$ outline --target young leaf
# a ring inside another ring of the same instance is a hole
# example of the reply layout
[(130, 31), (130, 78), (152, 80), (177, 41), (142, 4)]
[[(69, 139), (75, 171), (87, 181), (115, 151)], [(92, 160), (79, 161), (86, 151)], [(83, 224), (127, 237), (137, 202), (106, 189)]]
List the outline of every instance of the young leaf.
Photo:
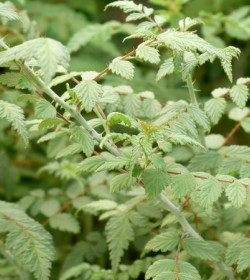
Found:
[(136, 117), (138, 115), (141, 105), (141, 100), (139, 96), (140, 95), (134, 94), (128, 94), (124, 99), (124, 105), (125, 113), (130, 116), (132, 117)]
[(158, 64), (160, 61), (160, 56), (158, 50), (155, 49), (155, 48), (148, 46), (145, 45), (145, 44), (141, 44), (137, 47), (136, 52), (136, 56), (137, 56), (142, 59), (151, 63), (153, 63)]
[(159, 169), (147, 169), (144, 174), (143, 177), (143, 181), (146, 186), (146, 195), (148, 199), (150, 199), (154, 198), (161, 193), (161, 191), (167, 187), (170, 182), (170, 175), (165, 171), (163, 171)]
[(15, 12), (14, 8), (10, 2), (6, 2), (4, 3), (0, 3), (0, 16), (9, 20), (20, 20), (20, 18), (16, 11)]
[(241, 272), (246, 269), (250, 267), (250, 246), (248, 249), (241, 252), (237, 263), (238, 264), (237, 267), (237, 271), (240, 272)]
[(123, 189), (128, 189), (132, 187), (132, 186), (136, 184), (136, 178), (131, 176), (131, 174), (127, 173), (123, 174), (121, 174), (116, 176), (112, 178), (110, 185), (110, 191), (113, 192), (117, 192)]
[(82, 105), (86, 111), (87, 112), (93, 111), (92, 110), (97, 102), (98, 102), (102, 93), (102, 87), (97, 82), (89, 80), (88, 80), (80, 82), (76, 87), (73, 88), (73, 89), (76, 93), (79, 99), (82, 103)]
[(66, 123), (63, 120), (54, 118), (50, 118), (43, 120), (39, 125), (39, 129), (41, 130), (50, 128)]
[(44, 119), (55, 118), (57, 113), (55, 108), (51, 103), (44, 99), (39, 99), (36, 105), (35, 109), (35, 113), (38, 118)]
[(110, 70), (114, 73), (123, 77), (130, 80), (133, 79), (134, 75), (134, 67), (132, 63), (128, 61), (123, 60), (119, 57), (117, 58), (115, 58), (109, 65)]
[(81, 145), (78, 143), (74, 143), (61, 150), (60, 151), (56, 156), (56, 160), (57, 159), (64, 157), (73, 155), (77, 153), (79, 153), (83, 150)]
[(121, 9), (126, 13), (135, 12), (141, 12), (143, 7), (142, 4), (136, 4), (132, 1), (114, 1), (106, 6), (105, 9), (109, 8), (110, 7), (117, 7)]
[(23, 139), (26, 144), (28, 143), (28, 133), (25, 125), (24, 116), (22, 109), (16, 105), (8, 102), (6, 101), (0, 100), (0, 118), (5, 118), (11, 123), (13, 127)]
[(59, 213), (51, 217), (49, 223), (51, 227), (57, 229), (61, 231), (65, 231), (74, 233), (76, 234), (80, 232), (80, 227), (78, 222), (75, 217), (68, 213)]
[(214, 242), (209, 241), (205, 241), (197, 238), (191, 237), (189, 237), (184, 239), (182, 244), (185, 251), (192, 256), (195, 257), (205, 260), (216, 262), (219, 260), (218, 255), (218, 253), (215, 246), (214, 247)]
[(122, 256), (124, 252), (128, 247), (130, 240), (131, 242), (134, 238), (134, 233), (130, 222), (128, 213), (124, 212), (121, 212), (121, 213), (111, 218), (106, 225), (106, 232), (108, 245), (110, 253), (110, 257), (113, 271), (116, 273)]
[(94, 143), (92, 138), (90, 135), (83, 127), (79, 126), (71, 125), (70, 128), (70, 132), (72, 135), (81, 146), (83, 150), (87, 157), (91, 156), (94, 150)]
[(208, 119), (206, 115), (199, 107), (194, 104), (190, 104), (187, 109), (188, 109), (188, 112), (197, 124), (201, 126), (207, 131), (211, 130), (210, 129), (210, 124)]
[(117, 170), (122, 168), (129, 163), (128, 159), (125, 157), (113, 157), (113, 155), (110, 159), (109, 157), (106, 162), (95, 170), (98, 172), (105, 171)]
[(230, 96), (237, 106), (241, 108), (245, 107), (247, 101), (249, 96), (249, 91), (247, 86), (242, 84), (238, 84), (234, 86), (233, 87), (230, 91)]
[(17, 89), (25, 89), (34, 90), (35, 88), (35, 87), (29, 79), (24, 75), (20, 73), (14, 72), (6, 72), (8, 73), (1, 74), (0, 77), (0, 83), (8, 87), (14, 87)]
[(101, 156), (93, 156), (89, 158), (86, 159), (80, 163), (77, 167), (77, 171), (80, 172), (92, 173), (93, 172), (99, 167), (106, 162), (106, 158), (100, 155)]
[(246, 192), (246, 187), (241, 184), (240, 182), (236, 181), (235, 182), (227, 186), (226, 190), (226, 194), (231, 202), (232, 202), (233, 206), (237, 208), (240, 208), (243, 204), (245, 202), (247, 193)]

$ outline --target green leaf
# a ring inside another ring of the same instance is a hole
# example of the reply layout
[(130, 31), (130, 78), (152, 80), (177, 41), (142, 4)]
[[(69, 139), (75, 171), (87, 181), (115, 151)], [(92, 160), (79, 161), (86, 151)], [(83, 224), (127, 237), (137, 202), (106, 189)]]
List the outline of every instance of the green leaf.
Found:
[(92, 173), (93, 172), (99, 167), (106, 162), (106, 158), (102, 156), (93, 156), (91, 157), (86, 159), (80, 163), (77, 167), (77, 171), (80, 172)]
[(124, 252), (128, 247), (130, 240), (131, 242), (134, 238), (134, 233), (130, 222), (128, 213), (125, 212), (121, 212), (121, 213), (111, 218), (106, 225), (106, 231), (108, 246), (110, 253), (110, 257), (112, 265), (112, 270), (116, 273), (122, 256), (123, 256)]
[(97, 82), (89, 80), (88, 80), (80, 82), (75, 88), (72, 89), (76, 92), (76, 93), (79, 99), (82, 103), (83, 108), (88, 112), (92, 111), (96, 104), (99, 100), (101, 95), (102, 95), (102, 87)]
[(136, 56), (137, 56), (145, 61), (149, 61), (147, 62), (158, 64), (160, 61), (160, 56), (158, 50), (155, 49), (155, 48), (148, 46), (144, 45), (146, 44), (144, 43), (138, 46), (136, 50)]
[(5, 118), (11, 123), (13, 127), (23, 139), (26, 144), (28, 143), (28, 133), (25, 125), (24, 116), (22, 109), (18, 106), (14, 104), (10, 103), (6, 101), (0, 100), (0, 118)]
[(35, 113), (38, 118), (44, 119), (55, 118), (57, 113), (55, 108), (51, 103), (44, 99), (39, 99), (36, 105), (35, 109)]
[(34, 90), (35, 88), (35, 87), (28, 78), (24, 75), (20, 73), (14, 72), (6, 72), (8, 73), (1, 74), (0, 77), (0, 82), (1, 84), (9, 87), (13, 87), (17, 89), (25, 89)]
[(106, 162), (95, 170), (98, 172), (105, 171), (118, 170), (122, 168), (129, 163), (129, 162), (128, 158), (124, 157), (116, 157), (110, 156), (112, 157), (108, 158)]
[(62, 65), (65, 68), (67, 68), (69, 63), (70, 57), (67, 49), (59, 42), (52, 39), (46, 38), (39, 38), (30, 40), (4, 51), (0, 52), (0, 64), (4, 64), (12, 61), (25, 60), (29, 60), (33, 58), (37, 59), (38, 63), (41, 68), (44, 79), (48, 83), (57, 71), (58, 65)]
[(193, 52), (184, 51), (183, 61), (184, 65), (183, 64), (182, 75), (183, 80), (187, 79), (188, 75), (192, 73), (193, 70), (198, 63), (198, 60)]
[(217, 201), (220, 196), (222, 192), (222, 185), (217, 179), (213, 177), (209, 177), (207, 180), (203, 180), (200, 184), (199, 182), (200, 196), (200, 203), (202, 207), (207, 208), (213, 205), (213, 203)]
[(115, 58), (109, 65), (110, 70), (114, 73), (123, 77), (130, 80), (133, 79), (134, 75), (134, 67), (132, 63), (128, 61), (123, 60), (119, 57), (117, 58)]
[(106, 6), (105, 9), (109, 8), (110, 7), (116, 7), (122, 9), (125, 13), (136, 12), (141, 12), (143, 7), (142, 4), (136, 4), (132, 1), (114, 1)]
[(226, 108), (226, 102), (224, 98), (213, 98), (206, 102), (205, 105), (204, 109), (207, 114), (209, 117), (211, 121), (214, 125), (218, 123), (224, 112)]
[(150, 251), (150, 250), (155, 252), (159, 251), (164, 252), (171, 251), (177, 247), (179, 241), (179, 237), (177, 232), (175, 231), (172, 231), (168, 232), (162, 233), (149, 240), (150, 241), (146, 244), (145, 249), (146, 251)]
[(250, 243), (249, 239), (245, 238), (244, 239), (240, 239), (236, 241), (229, 245), (229, 246), (226, 253), (226, 263), (231, 266), (231, 265), (236, 264), (238, 259), (239, 259), (240, 254), (242, 253), (244, 249), (250, 249)]
[(241, 272), (246, 269), (250, 267), (250, 246), (248, 250), (246, 250), (242, 251), (239, 256), (239, 258), (237, 264), (238, 264), (237, 267), (237, 271), (240, 272)]
[(25, 267), (39, 280), (50, 280), (50, 273), (51, 263), (55, 257), (55, 251), (52, 242), (52, 236), (45, 230), (43, 226), (31, 218), (24, 212), (13, 204), (0, 201), (0, 233), (7, 233), (6, 244), (6, 248), (11, 251), (12, 255)]
[(190, 194), (195, 187), (196, 185), (196, 181), (193, 175), (188, 173), (187, 174), (183, 174), (175, 176), (172, 178), (172, 182), (171, 184), (173, 191), (175, 197), (180, 199), (181, 198), (185, 197), (186, 195), (190, 195)]
[(136, 178), (131, 176), (131, 174), (127, 173), (123, 174), (121, 174), (114, 177), (112, 179), (110, 183), (110, 191), (113, 192), (117, 192), (122, 190), (123, 189), (128, 189), (132, 187), (132, 186), (136, 184)]
[(9, 20), (20, 20), (20, 18), (16, 11), (15, 11), (14, 7), (11, 2), (7, 2), (3, 3), (0, 3), (0, 16)]
[(78, 222), (74, 216), (68, 213), (59, 213), (51, 217), (49, 223), (51, 227), (57, 229), (61, 231), (65, 231), (74, 233), (76, 234), (80, 232), (80, 227)]
[(128, 126), (129, 127), (131, 127), (131, 122), (130, 118), (125, 115), (121, 113), (116, 112), (112, 112), (114, 113), (109, 114), (107, 118), (108, 120), (107, 124), (110, 126), (113, 126), (117, 124), (124, 124)]
[(82, 127), (81, 126), (71, 125), (69, 130), (73, 137), (75, 137), (76, 141), (81, 145), (82, 149), (88, 158), (93, 153), (94, 149), (94, 142), (89, 132)]
[(166, 59), (162, 65), (161, 65), (156, 77), (156, 81), (158, 81), (164, 77), (164, 76), (169, 75), (173, 73), (175, 68), (174, 65), (173, 59), (171, 56), (170, 58)]
[(250, 133), (250, 117), (246, 118), (241, 121), (241, 127), (246, 131), (244, 132)]
[(57, 199), (50, 199), (45, 201), (44, 201), (41, 206), (40, 208), (40, 212), (47, 217), (50, 217), (56, 214), (56, 213), (59, 209), (60, 208), (60, 204)]
[(61, 124), (62, 124), (66, 123), (62, 120), (60, 119), (51, 118), (49, 118), (44, 120), (38, 125), (40, 126), (38, 126), (40, 130), (51, 128), (52, 128)]
[(194, 120), (198, 125), (203, 127), (206, 131), (209, 131), (210, 129), (210, 124), (208, 119), (206, 115), (199, 107), (194, 104), (190, 104), (187, 109), (188, 111), (188, 112)]
[(56, 159), (73, 155), (77, 153), (79, 153), (83, 150), (81, 145), (78, 143), (74, 143), (70, 145), (59, 151), (60, 152), (56, 155)]
[(246, 199), (247, 194), (246, 191), (246, 187), (243, 186), (239, 181), (235, 181), (235, 182), (227, 186), (226, 191), (226, 195), (227, 195), (229, 199), (232, 203), (234, 207), (239, 208), (242, 206)]
[(205, 241), (197, 238), (191, 237), (189, 237), (184, 239), (182, 245), (184, 250), (188, 252), (187, 253), (194, 257), (196, 257), (204, 260), (208, 260), (214, 262), (220, 261), (219, 260), (218, 255), (218, 251), (216, 250), (215, 243), (212, 241)]
[[(161, 274), (168, 272), (174, 272), (176, 264), (175, 260), (166, 259), (162, 259), (155, 262), (149, 267), (146, 273), (146, 279), (150, 279), (151, 278), (155, 279), (155, 277)], [(180, 273), (188, 274), (190, 276), (192, 280), (201, 280), (199, 273), (196, 268), (189, 263), (184, 261), (179, 260), (177, 266), (179, 274)], [(168, 279), (166, 277), (162, 279)]]
[(245, 107), (247, 101), (249, 96), (249, 91), (247, 86), (242, 84), (238, 84), (234, 86), (233, 87), (230, 91), (230, 96), (235, 104), (239, 107), (241, 108)]
[(141, 106), (141, 100), (139, 95), (135, 94), (128, 94), (124, 99), (124, 105), (125, 113), (130, 116), (132, 117), (136, 117), (139, 114)]
[(148, 199), (150, 199), (154, 198), (160, 194), (162, 190), (166, 188), (169, 185), (170, 181), (170, 175), (165, 171), (163, 171), (159, 169), (147, 169), (144, 174), (142, 179), (146, 187), (146, 195)]
[(159, 113), (162, 107), (159, 101), (155, 99), (147, 98), (142, 101), (142, 109), (144, 113), (145, 117), (150, 118), (152, 118), (151, 119), (155, 117), (157, 113)]

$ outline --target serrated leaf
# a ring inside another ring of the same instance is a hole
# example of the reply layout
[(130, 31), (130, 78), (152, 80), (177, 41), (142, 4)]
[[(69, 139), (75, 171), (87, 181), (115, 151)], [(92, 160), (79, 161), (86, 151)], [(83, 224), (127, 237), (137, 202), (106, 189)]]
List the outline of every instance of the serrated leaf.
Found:
[(95, 170), (98, 172), (105, 171), (117, 170), (122, 168), (129, 163), (128, 159), (125, 157), (110, 157), (112, 158), (108, 158), (106, 162)]
[(245, 238), (244, 239), (240, 239), (236, 241), (229, 245), (229, 246), (226, 253), (226, 262), (229, 266), (230, 265), (236, 264), (239, 257), (242, 251), (247, 248), (250, 248), (250, 243), (249, 239)]
[(226, 108), (226, 102), (224, 98), (213, 98), (206, 102), (205, 105), (204, 109), (207, 114), (209, 117), (211, 121), (214, 125), (218, 123)]
[(199, 107), (194, 104), (190, 104), (187, 109), (188, 111), (188, 112), (197, 124), (201, 126), (207, 131), (211, 130), (210, 129), (210, 124), (208, 119), (206, 115)]
[(148, 118), (153, 118), (155, 117), (157, 113), (159, 113), (162, 107), (159, 101), (155, 99), (147, 98), (149, 99), (144, 99), (142, 102), (142, 108), (144, 112), (144, 115)]
[(247, 193), (246, 192), (246, 187), (243, 186), (240, 182), (236, 181), (235, 182), (227, 186), (226, 190), (226, 194), (231, 202), (232, 202), (233, 206), (237, 208), (240, 208), (243, 204), (245, 202)]
[(131, 224), (129, 220), (129, 215), (125, 212), (126, 213), (123, 212), (109, 219), (108, 223), (106, 225), (106, 232), (108, 245), (110, 253), (110, 257), (112, 265), (112, 270), (116, 273), (119, 264), (122, 256), (123, 256), (124, 252), (128, 247), (130, 240), (131, 242), (134, 238), (134, 233)]
[(239, 107), (241, 108), (245, 107), (247, 101), (249, 96), (249, 91), (247, 86), (242, 84), (238, 84), (234, 86), (233, 87), (230, 91), (230, 96), (235, 104)]
[(77, 86), (72, 89), (73, 90), (76, 92), (77, 96), (82, 103), (83, 108), (88, 112), (92, 111), (96, 104), (99, 100), (101, 95), (102, 95), (102, 87), (97, 82), (90, 80), (87, 80), (80, 82)]
[(74, 216), (68, 213), (59, 213), (51, 217), (49, 223), (51, 227), (57, 229), (61, 231), (65, 231), (74, 233), (76, 234), (80, 232), (80, 227), (78, 222)]
[(171, 57), (164, 61), (164, 62), (160, 67), (156, 77), (156, 81), (158, 81), (162, 78), (167, 75), (169, 75), (173, 73), (175, 68), (173, 60), (173, 58)]
[(244, 250), (244, 251), (240, 253), (239, 258), (237, 264), (238, 264), (237, 267), (237, 271), (240, 272), (241, 272), (246, 269), (250, 267), (250, 246), (248, 250)]
[(179, 239), (178, 233), (175, 231), (171, 231), (173, 232), (168, 232), (162, 233), (149, 240), (149, 241), (146, 245), (144, 250), (149, 251), (151, 251), (150, 250), (155, 252), (159, 251), (163, 252), (172, 251), (178, 245)]
[(230, 89), (228, 88), (218, 88), (216, 89), (211, 92), (211, 93), (214, 98), (223, 97), (221, 96), (227, 95), (230, 91)]
[(0, 84), (10, 87), (13, 87), (17, 89), (25, 89), (34, 90), (35, 88), (35, 87), (28, 78), (24, 75), (20, 73), (14, 72), (6, 72), (8, 73), (1, 74), (0, 77)]
[(211, 261), (216, 262), (219, 260), (218, 256), (218, 252), (216, 251), (216, 247), (214, 246), (214, 242), (209, 241), (205, 241), (197, 238), (191, 237), (189, 237), (184, 239), (182, 245), (184, 250), (188, 252), (187, 253), (194, 257), (201, 258), (199, 259), (207, 260)]
[(6, 249), (10, 251), (14, 257), (19, 259), (24, 266), (39, 280), (50, 280), (50, 273), (51, 263), (55, 257), (55, 251), (52, 242), (52, 236), (46, 231), (42, 225), (28, 216), (14, 204), (4, 202), (0, 200), (0, 229), (1, 233), (8, 233), (5, 242)]
[(241, 121), (241, 126), (244, 130), (245, 132), (250, 133), (250, 117), (246, 118)]
[(11, 123), (13, 127), (23, 139), (26, 144), (28, 143), (28, 133), (25, 125), (24, 116), (22, 109), (18, 106), (14, 104), (10, 103), (6, 101), (0, 100), (0, 118), (5, 118)]
[(175, 176), (172, 178), (172, 182), (171, 184), (175, 198), (180, 198), (178, 199), (185, 197), (185, 196), (190, 194), (195, 187), (196, 185), (196, 181), (193, 175), (188, 173), (187, 174), (183, 174)]
[[(146, 279), (150, 279), (151, 278), (156, 279), (154, 278), (162, 273), (169, 272), (174, 272), (176, 264), (175, 260), (166, 259), (162, 259), (155, 262), (149, 267), (146, 273)], [(179, 274), (180, 273), (186, 273), (191, 276), (193, 280), (201, 280), (199, 273), (196, 268), (189, 263), (184, 261), (179, 260), (177, 265)]]
[(44, 120), (38, 125), (40, 126), (38, 126), (40, 130), (45, 129), (51, 128), (61, 124), (62, 124), (66, 123), (62, 120), (60, 119), (51, 118), (49, 118)]
[(60, 208), (60, 204), (58, 200), (54, 199), (51, 199), (44, 201), (41, 206), (40, 208), (40, 212), (47, 217), (50, 217), (56, 214), (56, 213), (59, 209)]
[(109, 8), (110, 7), (116, 7), (122, 9), (125, 13), (136, 12), (141, 12), (143, 7), (142, 4), (136, 4), (132, 1), (114, 1), (106, 6), (105, 9)]
[(160, 56), (158, 50), (155, 49), (155, 48), (148, 46), (145, 45), (145, 44), (141, 44), (137, 47), (136, 52), (136, 56), (137, 56), (142, 59), (151, 63), (153, 63), (158, 64), (160, 61)]
[(71, 125), (69, 130), (73, 137), (75, 137), (76, 141), (81, 145), (82, 149), (88, 158), (93, 153), (94, 149), (94, 142), (89, 132), (82, 127), (81, 126)]
[(128, 189), (132, 187), (132, 186), (136, 184), (136, 178), (131, 176), (131, 174), (127, 173), (123, 174), (121, 174), (114, 177), (112, 179), (110, 183), (110, 191), (113, 192), (117, 192), (122, 190), (123, 189)]
[(146, 187), (146, 195), (148, 199), (150, 199), (154, 198), (161, 193), (161, 191), (167, 187), (169, 185), (170, 181), (170, 175), (165, 171), (163, 171), (159, 169), (147, 169), (143, 175), (143, 179), (142, 179)]
[(133, 79), (134, 75), (134, 67), (132, 63), (128, 61), (124, 60), (123, 60), (119, 57), (117, 58), (115, 58), (109, 65), (110, 70), (114, 73), (123, 77), (130, 80)]
[(184, 54), (183, 59), (183, 63), (182, 76), (183, 80), (187, 79), (188, 75), (192, 73), (193, 70), (198, 63), (198, 61), (195, 55), (191, 52), (185, 51)]
[(225, 137), (219, 134), (210, 134), (205, 137), (205, 142), (208, 149), (212, 149), (216, 150), (220, 148), (223, 144), (225, 140)]
[(140, 95), (134, 94), (128, 94), (124, 99), (124, 105), (125, 113), (130, 116), (132, 117), (136, 117), (139, 113), (139, 112), (141, 105), (141, 100), (139, 96)]
[(199, 184), (200, 194), (199, 192), (200, 198), (200, 203), (202, 207), (207, 208), (214, 204), (213, 203), (217, 201), (222, 192), (222, 185), (216, 178), (212, 177), (211, 177), (206, 180), (204, 180), (200, 183)]
[(36, 105), (35, 109), (35, 113), (38, 118), (44, 119), (55, 118), (57, 113), (55, 108), (51, 103), (44, 99), (39, 99)]
[(249, 108), (246, 107), (242, 109), (237, 107), (236, 107), (232, 109), (231, 109), (228, 116), (229, 118), (236, 121), (240, 121), (244, 119), (248, 115), (250, 111), (249, 112)]
[(121, 113), (116, 112), (112, 112), (114, 113), (109, 114), (107, 118), (108, 120), (107, 124), (110, 126), (113, 126), (117, 124), (124, 124), (129, 127), (131, 127), (131, 121), (129, 117)]
[(91, 157), (86, 159), (80, 163), (77, 167), (77, 171), (80, 172), (84, 172), (91, 173), (93, 172), (99, 167), (106, 162), (106, 158), (102, 156), (93, 156)]
[(11, 2), (7, 2), (3, 3), (0, 3), (0, 16), (9, 20), (20, 20), (20, 18), (18, 14), (15, 10), (14, 7)]
[(64, 157), (73, 155), (77, 153), (80, 153), (82, 150), (82, 145), (81, 145), (78, 143), (74, 143), (70, 145), (65, 148), (60, 150), (58, 154), (56, 155), (56, 159), (58, 159)]

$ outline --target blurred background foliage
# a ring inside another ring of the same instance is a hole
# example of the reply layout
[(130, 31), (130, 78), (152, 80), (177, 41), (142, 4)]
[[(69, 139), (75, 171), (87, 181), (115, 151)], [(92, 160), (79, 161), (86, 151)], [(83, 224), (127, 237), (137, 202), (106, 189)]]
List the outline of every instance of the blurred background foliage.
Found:
[[(51, 37), (67, 45), (71, 52), (72, 59), (69, 71), (102, 71), (114, 57), (123, 55), (130, 51), (138, 45), (140, 41), (134, 40), (122, 42), (123, 38), (133, 32), (138, 23), (134, 22), (121, 25), (125, 18), (124, 14), (118, 9), (110, 9), (104, 12), (104, 6), (113, 1), (101, 0), (14, 0), (16, 7), (27, 12), (21, 12), (22, 25), (13, 21), (7, 23), (0, 27), (1, 37), (6, 36), (6, 41), (11, 45), (19, 44), (26, 40), (39, 36)], [(59, 198), (62, 205), (79, 192), (79, 186), (91, 187), (90, 195), (85, 203), (92, 197), (106, 198), (110, 195), (105, 178), (97, 178), (93, 177), (85, 179), (78, 185), (74, 182), (77, 176), (74, 172), (73, 166), (75, 159), (61, 162), (59, 168), (61, 172), (50, 175), (46, 173), (38, 174), (39, 168), (48, 163), (59, 150), (66, 145), (68, 136), (64, 135), (54, 141), (36, 144), (40, 132), (30, 133), (31, 143), (26, 149), (18, 138), (15, 132), (10, 130), (7, 121), (0, 120), (0, 199), (8, 201), (17, 201), (22, 198), (20, 204), (24, 209), (30, 209), (30, 213), (42, 222), (47, 218), (43, 215), (44, 202), (54, 197)], [(163, 16), (167, 21), (166, 27), (177, 27), (179, 20), (186, 17), (201, 18), (204, 24), (198, 27), (197, 32), (210, 43), (218, 47), (232, 45), (240, 48), (242, 52), (240, 58), (233, 64), (234, 81), (240, 77), (250, 76), (250, 8), (248, 0), (147, 0), (137, 1), (155, 9), (157, 14)], [(76, 242), (83, 238), (65, 234), (57, 231), (53, 232), (57, 244), (61, 249), (58, 262), (62, 262), (65, 257), (65, 253), (72, 252), (64, 261), (63, 269), (82, 259), (93, 262), (97, 259), (100, 265), (107, 263), (107, 248), (103, 247), (102, 237), (98, 232), (92, 233), (99, 227), (103, 227), (102, 222), (95, 226), (95, 219), (85, 216), (80, 222), (84, 229), (85, 241)], [(162, 103), (171, 100), (188, 99), (187, 92), (179, 75), (173, 75), (158, 82), (155, 81), (156, 73), (158, 66), (137, 62), (135, 78), (130, 82), (109, 73), (103, 80), (103, 84), (112, 85), (130, 85), (135, 92), (144, 91), (152, 91)], [(205, 101), (209, 96), (211, 91), (218, 87), (229, 87), (229, 83), (218, 61), (211, 64), (207, 64), (194, 72), (195, 87), (198, 91), (198, 100)], [(225, 118), (212, 131), (226, 135), (231, 130), (235, 123)], [(0, 88), (0, 98), (15, 103), (20, 91)], [(249, 136), (240, 130), (231, 142), (239, 144), (249, 142)], [(30, 120), (32, 125), (32, 104), (20, 102)], [(141, 246), (138, 239), (134, 246), (134, 254), (140, 255)], [(62, 95), (65, 91), (65, 86), (56, 86), (56, 91)], [(80, 40), (74, 40), (74, 36), (78, 31)], [(102, 191), (95, 186), (103, 185)], [(77, 244), (71, 251), (73, 244)]]

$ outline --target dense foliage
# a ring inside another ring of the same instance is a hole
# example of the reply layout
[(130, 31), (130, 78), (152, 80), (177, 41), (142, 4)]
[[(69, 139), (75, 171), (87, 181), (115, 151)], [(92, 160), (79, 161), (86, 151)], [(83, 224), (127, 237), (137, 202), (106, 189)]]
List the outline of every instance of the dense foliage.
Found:
[(213, 5), (213, 10), (200, 10), (199, 1), (177, 0), (173, 1), (155, 0), (144, 3), (123, 0), (107, 3), (104, 14), (121, 20), (109, 20), (97, 12), (105, 5), (100, 1), (91, 1), (86, 6), (79, 0), (61, 3), (18, 0), (10, 2), (0, 2), (1, 33), (0, 46), (0, 157), (0, 280), (53, 279), (66, 280), (109, 279), (198, 280), (249, 279), (250, 257), (250, 204), (250, 150), (249, 143), (250, 123), (248, 66), (245, 60), (249, 53), (250, 23), (250, 8), (243, 0), (222, 14), (223, 1), (201, 1)]

